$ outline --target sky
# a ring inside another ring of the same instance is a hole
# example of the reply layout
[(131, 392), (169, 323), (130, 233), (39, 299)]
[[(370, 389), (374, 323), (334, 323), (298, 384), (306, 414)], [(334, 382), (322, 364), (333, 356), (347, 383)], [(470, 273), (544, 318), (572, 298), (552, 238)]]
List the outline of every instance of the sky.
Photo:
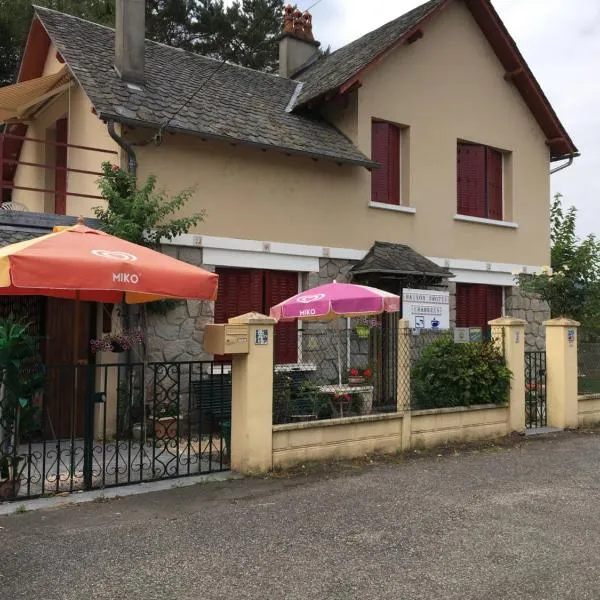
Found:
[[(600, 235), (600, 118), (600, 0), (492, 0), (493, 4), (556, 112), (581, 154), (569, 168), (551, 176), (552, 193), (561, 193), (566, 203), (575, 205), (578, 210), (577, 222), (579, 235), (594, 233)], [(312, 10), (314, 35), (325, 45), (334, 50), (421, 4), (419, 0), (322, 0)], [(306, 4), (299, 3), (300, 8), (307, 9), (315, 0), (305, 0)]]

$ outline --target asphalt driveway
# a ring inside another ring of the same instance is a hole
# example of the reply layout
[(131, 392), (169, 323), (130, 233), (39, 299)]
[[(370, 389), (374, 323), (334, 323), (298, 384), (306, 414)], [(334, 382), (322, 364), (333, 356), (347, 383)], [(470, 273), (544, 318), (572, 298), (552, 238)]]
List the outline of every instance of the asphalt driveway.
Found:
[(396, 463), (380, 463), (326, 474), (208, 484), (111, 501), (16, 515), (0, 519), (0, 598), (90, 599), (345, 599), (572, 599), (600, 598), (600, 434), (579, 432), (519, 443), (509, 448), (492, 448), (415, 458)]

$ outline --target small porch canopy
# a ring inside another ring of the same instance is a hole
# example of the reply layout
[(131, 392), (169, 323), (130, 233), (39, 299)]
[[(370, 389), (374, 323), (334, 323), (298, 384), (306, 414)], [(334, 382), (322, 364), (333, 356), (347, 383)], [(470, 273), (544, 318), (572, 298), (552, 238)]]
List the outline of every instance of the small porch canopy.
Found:
[(21, 121), (26, 118), (44, 102), (61, 93), (69, 87), (71, 79), (71, 74), (65, 65), (61, 70), (56, 73), (25, 81), (0, 88), (0, 122), (8, 123)]
[(352, 267), (350, 273), (352, 280), (388, 291), (395, 294), (401, 294), (402, 289), (406, 287), (426, 287), (443, 286), (446, 280), (454, 276), (447, 268), (441, 267), (406, 245), (386, 242), (376, 241), (362, 260)]

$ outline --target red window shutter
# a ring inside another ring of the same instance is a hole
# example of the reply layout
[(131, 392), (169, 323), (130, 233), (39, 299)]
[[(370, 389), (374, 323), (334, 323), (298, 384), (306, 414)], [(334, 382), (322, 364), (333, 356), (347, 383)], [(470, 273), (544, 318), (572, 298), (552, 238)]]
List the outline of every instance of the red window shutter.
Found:
[[(65, 145), (57, 145), (55, 151), (55, 166), (58, 168), (55, 172), (55, 204), (54, 209), (56, 214), (66, 214), (67, 170), (66, 172), (68, 147)], [(64, 118), (56, 121), (56, 144), (68, 144), (68, 119)]]
[(372, 158), (383, 166), (372, 171), (372, 202), (400, 205), (400, 131), (398, 127), (386, 122), (372, 122)]
[[(268, 314), (268, 310), (275, 305), (298, 293), (298, 274), (294, 272), (274, 271), (267, 271), (265, 274), (265, 295), (266, 301), (265, 314)], [(296, 322), (280, 323), (275, 326), (275, 360), (276, 364), (296, 363), (298, 355), (298, 335)]]
[(215, 323), (227, 323), (229, 318), (250, 312), (263, 312), (263, 274), (262, 270), (228, 268), (218, 268), (216, 272), (219, 276), (219, 283), (217, 300), (215, 304)]
[(457, 208), (458, 214), (479, 217), (486, 217), (485, 202), (486, 189), (485, 184), (485, 162), (486, 154), (484, 146), (463, 143), (459, 143), (457, 150), (457, 195), (458, 199)]
[(502, 153), (491, 148), (486, 148), (487, 178), (487, 199), (488, 211), (487, 218), (498, 220), (503, 220), (503, 157)]
[[(219, 276), (218, 294), (215, 306), (214, 323), (227, 323), (229, 318), (250, 312), (263, 312), (263, 271), (259, 270), (230, 268), (218, 268), (216, 271)], [(215, 356), (216, 361), (225, 360), (225, 356)]]
[(483, 332), (487, 332), (489, 328), (488, 321), (498, 318), (502, 315), (502, 306), (503, 300), (502, 287), (477, 284), (457, 284), (456, 295), (456, 323), (457, 327), (474, 327), (481, 328)]
[(502, 317), (503, 299), (503, 288), (499, 286), (486, 286), (487, 299), (486, 316), (486, 327), (489, 321)]

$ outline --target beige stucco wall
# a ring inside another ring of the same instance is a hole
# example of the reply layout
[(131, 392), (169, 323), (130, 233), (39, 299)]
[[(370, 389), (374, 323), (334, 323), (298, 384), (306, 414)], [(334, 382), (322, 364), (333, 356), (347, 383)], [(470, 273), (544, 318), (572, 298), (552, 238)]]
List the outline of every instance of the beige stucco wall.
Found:
[(579, 426), (590, 426), (600, 424), (600, 396), (595, 395), (593, 396), (580, 396), (578, 402)]
[[(372, 453), (393, 453), (402, 450), (402, 426), (403, 416), (399, 414), (361, 416), (359, 417), (273, 426), (273, 468), (286, 467), (306, 461), (357, 457)], [(407, 448), (430, 448), (442, 444), (497, 439), (507, 435), (509, 431), (508, 408), (489, 405), (480, 406), (412, 411), (410, 422), (410, 440), (403, 446)]]
[[(117, 145), (109, 136), (105, 125), (93, 114), (91, 103), (80, 87), (74, 83), (70, 90), (53, 99), (41, 110), (37, 113), (29, 126), (26, 134), (28, 138), (53, 141), (52, 133), (48, 138), (48, 130), (52, 128), (57, 120), (69, 116), (68, 143), (115, 151), (119, 150)], [(120, 160), (119, 155), (69, 148), (67, 160), (70, 168), (99, 172), (102, 161), (108, 161), (119, 164)], [(39, 189), (54, 189), (54, 175), (52, 171), (38, 167), (19, 165), (15, 175), (14, 185)], [(13, 201), (24, 204), (31, 211), (54, 212), (54, 194), (34, 191), (14, 190)], [(31, 141), (24, 141), (20, 157), (20, 161), (49, 165), (54, 165), (54, 147)], [(98, 194), (97, 180), (99, 176), (79, 173), (67, 173), (67, 192), (94, 195)], [(94, 206), (99, 204), (100, 200), (67, 196), (67, 214), (92, 216)], [(46, 60), (43, 75), (55, 73), (65, 66), (56, 59), (56, 48), (51, 44)]]
[(509, 416), (508, 407), (485, 406), (467, 407), (413, 411), (411, 417), (411, 448), (431, 447), (447, 443), (496, 439), (507, 435), (509, 431)]
[[(196, 190), (185, 211), (207, 210), (207, 220), (197, 230), (205, 235), (361, 249), (366, 249), (376, 240), (406, 243), (427, 256), (534, 265), (549, 263), (549, 154), (541, 131), (516, 90), (503, 79), (503, 69), (463, 3), (453, 3), (426, 27), (423, 39), (397, 49), (364, 77), (361, 87), (349, 96), (347, 105), (325, 109), (334, 124), (370, 155), (371, 117), (387, 119), (408, 127), (403, 164), (405, 201), (416, 209), (416, 215), (370, 208), (370, 174), (366, 169), (319, 161), (181, 135), (166, 135), (160, 148), (152, 144), (136, 148), (140, 179), (152, 173), (158, 175), (158, 187), (172, 194), (189, 187)], [(489, 144), (511, 153), (506, 162), (507, 216), (519, 224), (518, 230), (456, 221), (456, 144), (458, 139)], [(72, 91), (70, 140), (100, 147), (115, 148), (104, 127), (90, 111), (89, 103), (80, 91)], [(91, 216), (93, 201), (69, 199), (68, 211)], [(95, 156), (79, 152), (84, 167), (95, 166)], [(147, 140), (152, 132), (137, 130), (126, 135)], [(71, 175), (68, 187), (74, 187), (78, 178)]]
[[(150, 145), (138, 150), (140, 175), (159, 174), (159, 184), (172, 193), (186, 187), (197, 186), (190, 210), (205, 207), (209, 217), (200, 230), (208, 235), (366, 249), (375, 239), (408, 243), (424, 255), (522, 264), (541, 265), (549, 261), (549, 154), (542, 133), (518, 93), (503, 78), (503, 69), (463, 3), (454, 3), (426, 28), (424, 39), (396, 51), (365, 77), (362, 87), (350, 97), (346, 107), (331, 107), (325, 112), (368, 155), (370, 151), (370, 123), (373, 116), (410, 126), (410, 182), (405, 184), (411, 205), (418, 211), (414, 215), (369, 208), (370, 176), (368, 170), (293, 157), (178, 136), (168, 136), (160, 149)], [(458, 138), (488, 144), (512, 153), (507, 162), (507, 213), (520, 226), (517, 230), (455, 221), (456, 205), (456, 145)]]
[[(438, 18), (425, 27), (422, 39), (393, 53), (365, 77), (358, 92), (359, 108), (358, 144), (363, 151), (370, 154), (371, 118), (376, 117), (410, 127), (410, 203), (418, 211), (413, 215), (387, 215), (386, 235), (396, 235), (398, 240), (407, 240), (427, 255), (538, 265), (547, 264), (549, 259), (549, 152), (542, 132), (516, 89), (504, 80), (504, 70), (463, 2), (450, 3)], [(512, 153), (505, 170), (505, 182), (509, 198), (505, 198), (506, 217), (520, 225), (518, 230), (454, 221), (456, 210), (456, 144), (459, 139), (489, 145)], [(369, 184), (365, 176), (364, 195)]]
[[(91, 103), (80, 87), (76, 87), (71, 91), (70, 98), (69, 127), (69, 144), (84, 146), (116, 152), (120, 150), (116, 143), (110, 138), (106, 125), (93, 114)], [(120, 165), (120, 154), (113, 154), (109, 152), (99, 152), (74, 148), (69, 148), (68, 159), (69, 168), (80, 169), (86, 171), (101, 172), (101, 166), (102, 162)], [(97, 182), (100, 176), (86, 173), (79, 173), (69, 172), (68, 177), (68, 192), (72, 193), (92, 195), (99, 195)], [(102, 200), (72, 196), (67, 196), (67, 213), (73, 215), (92, 216), (94, 207), (102, 204)]]
[(290, 466), (304, 461), (359, 457), (374, 452), (391, 453), (401, 450), (402, 426), (402, 416), (397, 414), (391, 415), (378, 415), (284, 425), (273, 426), (273, 467), (278, 468)]

